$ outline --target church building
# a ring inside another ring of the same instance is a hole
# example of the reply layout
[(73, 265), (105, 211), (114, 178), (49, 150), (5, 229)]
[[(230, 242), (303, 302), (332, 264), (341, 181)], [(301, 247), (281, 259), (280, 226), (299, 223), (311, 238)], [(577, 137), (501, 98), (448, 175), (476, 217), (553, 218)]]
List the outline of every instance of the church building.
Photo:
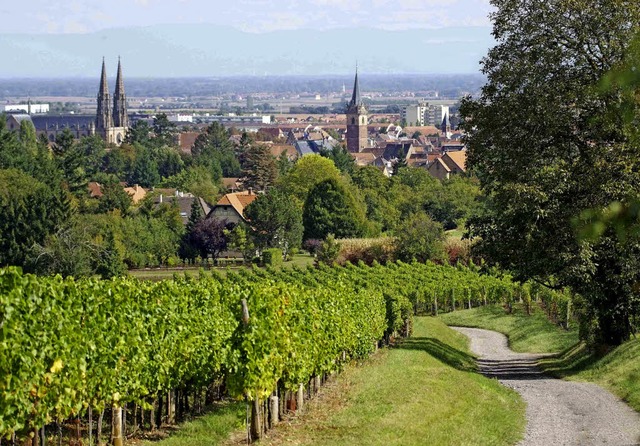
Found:
[(356, 72), (352, 97), (347, 106), (346, 115), (347, 121), (346, 132), (347, 148), (350, 153), (358, 153), (368, 146), (368, 112), (361, 98), (357, 70)]
[(7, 127), (11, 130), (18, 130), (22, 121), (27, 120), (32, 121), (38, 136), (45, 135), (50, 142), (54, 142), (57, 136), (67, 129), (73, 134), (74, 138), (79, 139), (85, 136), (100, 135), (108, 145), (120, 146), (123, 142), (129, 127), (129, 120), (121, 64), (119, 59), (116, 82), (116, 86), (112, 103), (107, 81), (105, 62), (103, 58), (101, 79), (97, 99), (97, 115), (81, 115), (73, 114), (59, 115), (22, 113), (18, 114), (12, 113), (7, 113)]
[(119, 59), (116, 80), (116, 86), (113, 98), (113, 108), (111, 103), (107, 79), (105, 62), (103, 58), (102, 70), (99, 90), (97, 98), (97, 110), (95, 124), (95, 132), (103, 138), (108, 145), (121, 145), (124, 140), (129, 124), (121, 63)]

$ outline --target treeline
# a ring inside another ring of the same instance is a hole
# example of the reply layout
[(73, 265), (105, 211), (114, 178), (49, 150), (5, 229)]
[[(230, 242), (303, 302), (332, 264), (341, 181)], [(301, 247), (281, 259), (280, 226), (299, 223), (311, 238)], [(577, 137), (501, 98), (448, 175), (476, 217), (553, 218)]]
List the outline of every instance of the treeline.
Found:
[[(9, 131), (0, 119), (0, 228), (0, 266), (16, 265), (41, 274), (59, 273), (78, 277), (99, 274), (103, 277), (111, 277), (131, 268), (198, 263), (228, 250), (243, 253), (249, 261), (266, 249), (280, 249), (285, 257), (301, 248), (303, 241), (322, 241), (331, 233), (337, 238), (391, 236), (404, 243), (399, 259), (445, 260), (443, 230), (462, 226), (467, 217), (483, 207), (476, 179), (460, 176), (444, 182), (432, 178), (425, 170), (402, 167), (392, 179), (387, 178), (375, 167), (356, 167), (352, 158), (342, 147), (293, 161), (285, 155), (274, 157), (267, 146), (250, 135), (242, 134), (215, 123), (203, 130), (196, 140), (191, 153), (183, 153), (176, 146), (176, 128), (164, 115), (160, 115), (150, 124), (140, 120), (131, 128), (122, 146), (108, 148), (97, 135), (76, 140), (69, 131), (62, 132), (51, 145), (45, 138), (36, 138), (34, 127), (25, 121), (18, 132)], [(123, 188), (123, 184), (176, 189), (193, 194), (214, 205), (222, 192), (221, 177), (242, 177), (244, 186), (258, 193), (258, 199), (244, 211), (251, 224), (235, 227), (227, 222), (206, 220), (201, 209), (192, 208), (188, 226), (183, 225), (175, 200), (159, 204), (157, 191), (135, 205)], [(88, 190), (90, 181), (101, 184), (100, 196), (91, 196)]]
[[(428, 311), (446, 311), (489, 303), (507, 303), (525, 289), (507, 279), (479, 275), (471, 269), (427, 264), (391, 263), (387, 265), (334, 267), (282, 270), (247, 270), (224, 277), (202, 273), (198, 279), (181, 278), (155, 283), (119, 278), (107, 281), (92, 279), (78, 280), (25, 275), (15, 268), (0, 270), (0, 312), (3, 316), (0, 373), (4, 378), (0, 384), (0, 435), (6, 438), (47, 438), (45, 426), (73, 418), (87, 435), (102, 440), (105, 410), (111, 422), (114, 445), (123, 440), (123, 423), (135, 428), (154, 429), (164, 423), (172, 423), (190, 409), (204, 406), (218, 396), (245, 399), (252, 404), (252, 439), (256, 439), (286, 411), (301, 410), (307, 397), (330, 374), (340, 370), (347, 361), (368, 356), (377, 345), (411, 334), (412, 314), (427, 302), (436, 306)], [(129, 407), (122, 419), (122, 408)]]

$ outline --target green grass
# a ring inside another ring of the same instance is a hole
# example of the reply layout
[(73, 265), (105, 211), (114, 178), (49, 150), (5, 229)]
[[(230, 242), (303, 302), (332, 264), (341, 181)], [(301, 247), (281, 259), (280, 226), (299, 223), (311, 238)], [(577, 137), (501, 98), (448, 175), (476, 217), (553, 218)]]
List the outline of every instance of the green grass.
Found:
[(575, 345), (579, 341), (577, 328), (573, 327), (568, 331), (550, 322), (542, 310), (536, 309), (531, 316), (527, 315), (522, 306), (516, 305), (512, 314), (508, 314), (501, 306), (492, 305), (461, 311), (457, 311), (441, 315), (440, 318), (446, 325), (481, 328), (497, 331), (506, 335), (509, 339), (510, 346), (515, 352), (549, 353), (561, 352)]
[(514, 445), (522, 436), (525, 423), (524, 404), (516, 393), (476, 373), (474, 357), (468, 352), (468, 339), (448, 328), (436, 318), (416, 318), (414, 337), (405, 341), (395, 348), (383, 350), (359, 367), (348, 367), (328, 388), (325, 395), (311, 405), (305, 414), (288, 423), (284, 423), (260, 444), (273, 445), (285, 444), (308, 445), (435, 445)]
[(193, 420), (182, 424), (179, 427), (173, 434), (164, 440), (156, 441), (146, 441), (141, 444), (144, 446), (214, 446), (225, 442), (229, 437), (231, 433), (241, 428), (245, 423), (246, 410), (244, 402), (234, 402), (223, 404), (213, 410), (209, 413)]

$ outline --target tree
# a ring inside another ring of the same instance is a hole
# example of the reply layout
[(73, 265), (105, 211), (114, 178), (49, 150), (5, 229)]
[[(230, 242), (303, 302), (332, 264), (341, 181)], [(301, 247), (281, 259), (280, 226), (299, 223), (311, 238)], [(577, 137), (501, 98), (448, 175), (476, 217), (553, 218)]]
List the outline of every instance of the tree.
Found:
[(302, 218), (302, 213), (299, 207), (293, 202), (289, 196), (277, 188), (271, 188), (267, 194), (261, 195), (246, 208), (245, 215), (250, 222), (251, 236), (256, 247), (261, 250), (268, 248), (281, 248), (285, 257), (292, 248), (297, 248), (301, 245), (303, 231)]
[(533, 279), (555, 289), (569, 285), (587, 301), (588, 311), (597, 321), (599, 341), (617, 345), (629, 337), (634, 295), (631, 288), (640, 278), (636, 265), (640, 252), (640, 245), (619, 243), (611, 231), (595, 242), (577, 238), (572, 222), (588, 209), (601, 208), (636, 193), (640, 179), (640, 146), (630, 143), (622, 124), (622, 95), (618, 89), (603, 90), (597, 86), (607, 73), (623, 61), (640, 23), (640, 3), (611, 0), (560, 0), (549, 2), (538, 0), (494, 0), (494, 34), (497, 44), (482, 63), (487, 80), (479, 99), (465, 99), (461, 105), (462, 125), (468, 136), (468, 166), (477, 175), (488, 198), (488, 213), (470, 221), (471, 234), (478, 238), (478, 250), (490, 261), (512, 271), (518, 280)]
[(97, 210), (101, 213), (111, 212), (117, 209), (121, 215), (127, 215), (133, 202), (131, 197), (118, 182), (111, 181), (102, 185), (102, 191), (103, 195), (99, 198)]
[(156, 147), (168, 146), (172, 146), (175, 144), (178, 131), (176, 124), (170, 121), (165, 113), (159, 113), (154, 119), (152, 128), (154, 137), (153, 142)]
[(0, 170), (0, 266), (7, 266), (12, 265), (25, 266), (35, 246), (60, 229), (68, 222), (71, 217), (70, 204), (64, 191), (60, 189), (53, 189), (22, 172), (15, 169)]
[(277, 183), (281, 188), (297, 198), (304, 203), (308, 193), (315, 185), (325, 180), (330, 179), (340, 180), (340, 172), (332, 161), (319, 155), (306, 155), (297, 161), (293, 169), (285, 176), (278, 179)]
[(136, 143), (140, 144), (144, 146), (148, 146), (150, 142), (151, 138), (152, 129), (149, 125), (146, 120), (137, 120), (128, 130), (125, 139), (125, 143), (132, 145)]
[(191, 207), (189, 220), (185, 228), (185, 232), (182, 238), (179, 250), (179, 254), (182, 259), (187, 259), (192, 261), (199, 255), (199, 251), (192, 238), (192, 235), (197, 225), (202, 221), (204, 217), (202, 208), (197, 198), (193, 200)]
[(355, 160), (347, 150), (344, 146), (336, 145), (329, 150), (323, 150), (320, 152), (321, 156), (325, 157), (332, 160), (341, 173), (346, 174), (351, 174), (355, 167)]
[(414, 215), (402, 222), (396, 230), (397, 240), (397, 254), (399, 259), (406, 262), (410, 262), (414, 260), (421, 262), (425, 262), (428, 260), (441, 261), (444, 257), (443, 241), (445, 237), (443, 228), (441, 224), (432, 220), (429, 216), (422, 212)]
[(263, 191), (270, 187), (275, 181), (278, 173), (277, 169), (276, 162), (269, 149), (266, 145), (250, 142), (244, 151), (243, 168), (243, 184), (245, 188), (252, 188), (258, 191)]
[(232, 143), (229, 138), (229, 133), (222, 124), (215, 122), (210, 125), (197, 137), (192, 150), (193, 159), (196, 164), (210, 167), (214, 180), (219, 180), (222, 176), (229, 177), (238, 177), (241, 173), (241, 168)]
[(210, 255), (215, 262), (220, 253), (226, 250), (228, 245), (228, 240), (225, 231), (231, 230), (233, 225), (225, 220), (220, 220), (212, 218), (208, 218), (201, 221), (196, 225), (192, 233), (192, 241), (199, 251), (202, 258), (208, 258)]
[(352, 195), (336, 179), (329, 179), (319, 183), (310, 191), (304, 206), (303, 214), (304, 234), (304, 239), (325, 239), (329, 234), (333, 234), (338, 238), (361, 237), (364, 232), (364, 216), (358, 208)]
[(134, 164), (133, 162), (131, 173), (129, 179), (129, 184), (137, 184), (143, 187), (149, 188), (157, 185), (160, 181), (160, 177), (158, 173), (158, 167), (156, 162), (151, 155), (150, 150), (139, 145), (136, 150), (137, 154)]

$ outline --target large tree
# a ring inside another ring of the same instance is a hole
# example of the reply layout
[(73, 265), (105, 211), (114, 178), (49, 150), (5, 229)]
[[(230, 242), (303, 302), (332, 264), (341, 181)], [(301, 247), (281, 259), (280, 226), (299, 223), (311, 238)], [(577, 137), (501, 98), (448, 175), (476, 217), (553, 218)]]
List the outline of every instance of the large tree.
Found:
[(339, 238), (361, 237), (365, 233), (365, 218), (364, 213), (357, 205), (353, 196), (341, 183), (334, 179), (328, 179), (317, 184), (309, 193), (304, 205), (303, 215), (304, 231), (304, 239), (325, 239), (330, 233)]
[(634, 303), (633, 284), (640, 280), (638, 264), (640, 245), (620, 242), (612, 232), (595, 241), (581, 240), (576, 235), (573, 223), (586, 209), (601, 208), (638, 192), (640, 185), (640, 152), (637, 145), (630, 144), (624, 130), (620, 111), (622, 95), (616, 88), (604, 90), (598, 86), (602, 78), (624, 59), (634, 32), (640, 23), (640, 2), (618, 0), (494, 0), (493, 33), (497, 43), (481, 64), (488, 80), (477, 100), (464, 100), (461, 110), (469, 148), (469, 168), (478, 175), (489, 202), (489, 212), (471, 223), (471, 233), (479, 239), (478, 248), (488, 259), (512, 271), (518, 279), (534, 279), (552, 287), (570, 286), (585, 298), (590, 314), (597, 323), (599, 340), (611, 344), (618, 344), (629, 337)]
[(272, 248), (276, 247), (282, 249), (285, 257), (290, 249), (299, 247), (301, 243), (303, 230), (302, 221), (302, 212), (289, 196), (277, 188), (272, 188), (267, 194), (261, 195), (246, 208), (245, 214), (250, 222), (251, 234), (254, 244), (259, 249)]
[(278, 174), (276, 162), (268, 146), (258, 143), (247, 137), (245, 132), (242, 139), (248, 139), (247, 143), (243, 150), (242, 163), (243, 184), (245, 188), (251, 188), (258, 191), (263, 191), (273, 185)]

